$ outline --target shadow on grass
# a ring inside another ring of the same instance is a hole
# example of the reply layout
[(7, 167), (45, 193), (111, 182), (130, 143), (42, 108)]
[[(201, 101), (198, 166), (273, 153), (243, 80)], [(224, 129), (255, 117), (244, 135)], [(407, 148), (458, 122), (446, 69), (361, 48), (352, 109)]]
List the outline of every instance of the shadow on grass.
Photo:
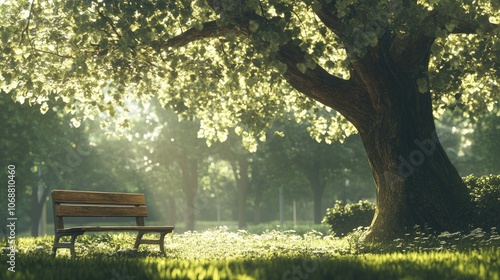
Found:
[[(380, 255), (347, 256), (311, 258), (295, 258), (279, 257), (267, 259), (258, 259), (248, 260), (242, 259), (220, 260), (179, 260), (128, 253), (107, 257), (103, 255), (99, 256), (85, 257), (74, 260), (66, 258), (56, 258), (20, 255), (17, 260), (16, 273), (5, 270), (0, 273), (1, 279), (22, 279), (26, 280), (65, 279), (223, 279), (385, 279), (498, 279), (499, 267), (498, 261), (500, 254), (498, 249), (485, 252), (467, 254), (459, 253), (399, 253)], [(2, 255), (2, 262), (5, 263), (5, 259)]]

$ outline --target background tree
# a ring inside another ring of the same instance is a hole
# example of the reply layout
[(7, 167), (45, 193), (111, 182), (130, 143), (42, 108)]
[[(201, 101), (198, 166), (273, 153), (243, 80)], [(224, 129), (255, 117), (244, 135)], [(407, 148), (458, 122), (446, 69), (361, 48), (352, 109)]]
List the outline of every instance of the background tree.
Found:
[(28, 225), (32, 236), (39, 236), (39, 224), (45, 203), (52, 187), (63, 185), (68, 178), (64, 174), (72, 170), (79, 163), (77, 148), (83, 153), (87, 153), (89, 149), (85, 131), (81, 129), (77, 129), (69, 125), (69, 118), (64, 116), (56, 108), (50, 109), (45, 106), (14, 103), (9, 96), (2, 93), (0, 97), (0, 121), (2, 132), (0, 139), (0, 157), (2, 166), (15, 165), (17, 173), (15, 178), (16, 184), (17, 209), (21, 214), (20, 230), (27, 229), (22, 225)]
[(236, 190), (238, 210), (238, 227), (241, 229), (245, 228), (247, 224), (247, 200), (253, 178), (252, 174), (254, 156), (246, 149), (244, 147), (240, 138), (234, 133), (230, 133), (227, 140), (222, 143), (217, 143), (212, 151), (214, 156), (226, 161), (230, 164), (234, 178), (234, 182), (236, 186)]
[[(0, 157), (2, 166), (15, 165), (18, 175), (16, 179), (16, 208), (19, 212), (19, 233), (28, 230), (32, 236), (40, 236), (39, 226), (43, 213), (47, 215), (47, 223), (51, 222), (52, 208), (47, 207), (47, 212), (42, 211), (49, 198), (51, 189), (96, 190), (101, 190), (124, 192), (148, 192), (146, 185), (130, 160), (135, 157), (135, 151), (126, 139), (118, 140), (105, 137), (95, 123), (88, 121), (80, 124), (78, 128), (70, 124), (72, 116), (61, 114), (60, 109), (55, 107), (50, 109), (44, 106), (14, 103), (7, 95), (3, 94), (0, 97), (0, 121), (2, 132), (0, 139)], [(150, 216), (154, 217), (158, 214), (153, 210)]]
[[(164, 191), (169, 192), (167, 185), (174, 189), (180, 184), (185, 201), (185, 206), (183, 209), (187, 230), (195, 230), (195, 215), (198, 208), (196, 204), (202, 170), (206, 169), (208, 164), (206, 162), (209, 155), (209, 149), (204, 140), (197, 137), (199, 126), (199, 122), (187, 119), (185, 120), (179, 120), (178, 116), (171, 111), (163, 109), (158, 103), (153, 100), (150, 104), (149, 108), (142, 114), (150, 114), (146, 119), (146, 129), (139, 129), (139, 127), (144, 126), (141, 119), (135, 126), (141, 133), (136, 134), (136, 140), (142, 143), (147, 150), (143, 150), (144, 166), (149, 166), (148, 169), (159, 171), (164, 180), (169, 180), (174, 177), (173, 173), (177, 173), (177, 179), (170, 182), (165, 186), (159, 188)], [(163, 202), (167, 204), (172, 203), (173, 199)]]
[[(308, 134), (307, 129), (307, 124), (298, 124), (293, 121), (274, 125), (280, 127), (285, 136), (273, 135), (268, 141), (270, 146), (265, 150), (268, 155), (268, 165), (273, 165), (277, 166), (279, 170), (274, 169), (274, 176), (281, 176), (290, 178), (290, 174), (294, 169), (304, 177), (302, 180), (292, 177), (292, 180), (305, 181), (309, 185), (313, 195), (314, 207), (313, 211), (314, 223), (320, 224), (325, 214), (326, 207), (322, 204), (325, 193), (325, 189), (329, 188), (341, 193), (337, 193), (337, 198), (347, 199), (346, 190), (338, 187), (340, 185), (344, 186), (346, 180), (355, 181), (349, 173), (355, 173), (357, 178), (364, 177), (363, 184), (367, 187), (372, 185), (371, 178), (362, 175), (370, 171), (362, 160), (366, 156), (362, 154), (362, 148), (359, 141), (356, 143), (352, 141), (345, 145), (338, 142), (331, 144), (324, 143), (319, 143)], [(362, 195), (366, 197), (371, 192), (365, 190)], [(294, 186), (290, 182), (286, 186)]]
[(251, 150), (255, 149), (254, 141), (265, 136), (263, 129), (294, 108), (298, 119), (314, 118), (314, 110), (305, 110), (316, 106), (332, 108), (346, 119), (330, 116), (326, 131), (332, 126), (342, 132), (333, 134), (332, 138), (343, 138), (354, 131), (352, 124), (361, 135), (376, 184), (377, 210), (368, 236), (374, 239), (400, 235), (415, 224), (426, 224), (436, 230), (461, 230), (470, 222), (465, 218), (471, 207), (466, 187), (435, 136), (433, 109), (438, 113), (458, 98), (471, 115), (495, 104), (498, 90), (498, 37), (499, 5), (497, 0), (461, 1), (438, 0), (430, 1), (397, 0), (349, 1), (340, 0), (272, 1), (213, 1), (134, 1), (120, 2), (76, 1), (11, 1), (3, 3), (0, 20), (2, 31), (0, 88), (21, 100), (43, 103), (54, 87), (58, 97), (68, 103), (67, 112), (78, 110), (89, 115), (96, 108), (114, 113), (128, 95), (142, 98), (147, 94), (154, 95), (181, 115), (194, 115), (201, 119), (200, 135), (212, 140), (224, 140), (230, 127), (235, 127)]
[(500, 173), (500, 142), (497, 140), (500, 139), (500, 111), (496, 109), (496, 112), (492, 112), (484, 115), (480, 118), (481, 122), (474, 128), (474, 132), (471, 136), (471, 143), (469, 143), (470, 148), (469, 151), (473, 155), (472, 160), (468, 161), (468, 165), (472, 170), (468, 173), (473, 173), (477, 176), (481, 175), (498, 174)]

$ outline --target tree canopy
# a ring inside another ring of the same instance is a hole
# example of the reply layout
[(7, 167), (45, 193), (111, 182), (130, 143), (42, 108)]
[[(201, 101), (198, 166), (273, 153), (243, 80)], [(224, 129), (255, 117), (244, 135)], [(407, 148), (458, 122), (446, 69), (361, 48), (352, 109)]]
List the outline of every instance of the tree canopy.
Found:
[[(17, 101), (47, 104), (51, 95), (68, 102), (67, 112), (93, 116), (97, 110), (110, 111), (113, 116), (117, 107), (124, 104), (125, 96), (144, 98), (155, 94), (166, 105), (173, 107), (180, 114), (196, 116), (202, 120), (201, 135), (214, 140), (225, 140), (228, 127), (235, 127), (238, 133), (249, 139), (254, 135), (265, 137), (261, 130), (271, 124), (270, 119), (283, 117), (287, 111), (295, 110), (297, 119), (317, 118), (316, 134), (341, 139), (354, 131), (343, 119), (336, 115), (316, 118), (310, 109), (318, 105), (298, 94), (291, 86), (341, 112), (343, 107), (358, 103), (355, 98), (364, 98), (354, 81), (351, 61), (366, 54), (367, 48), (386, 43), (380, 39), (388, 35), (391, 39), (391, 51), (395, 57), (410, 57), (414, 60), (430, 55), (429, 75), (421, 77), (418, 84), (422, 91), (432, 90), (436, 110), (458, 106), (470, 117), (473, 111), (491, 109), (496, 103), (495, 94), (498, 90), (498, 30), (491, 27), (500, 20), (498, 1), (406, 1), (256, 1), (98, 1), (1, 1), (1, 68), (0, 89), (12, 94)], [(314, 89), (301, 89), (300, 81), (312, 78), (313, 74), (323, 75), (318, 84), (336, 88), (347, 104), (334, 104), (315, 95)], [(421, 43), (422, 36), (434, 40), (431, 54), (420, 53), (411, 45)], [(408, 60), (402, 61), (404, 68), (413, 67)]]

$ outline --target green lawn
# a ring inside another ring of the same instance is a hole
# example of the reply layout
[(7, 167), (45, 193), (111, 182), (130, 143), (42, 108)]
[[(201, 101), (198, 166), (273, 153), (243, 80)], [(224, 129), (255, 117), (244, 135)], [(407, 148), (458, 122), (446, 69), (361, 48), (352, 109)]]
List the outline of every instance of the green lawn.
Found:
[[(297, 233), (302, 234), (312, 229), (324, 233), (322, 234), (327, 234), (329, 230), (329, 226), (322, 224), (312, 224), (312, 221), (301, 221), (294, 226), (292, 222), (287, 222), (281, 227), (279, 221), (273, 221), (275, 222), (263, 223), (255, 225), (251, 223), (247, 225), (247, 232), (258, 234), (270, 229), (281, 230), (295, 230)], [(238, 221), (196, 221), (195, 230), (198, 231), (202, 231), (215, 228), (223, 225), (232, 231), (238, 230)], [(107, 226), (114, 225), (119, 226), (132, 225), (136, 225), (135, 220), (129, 218), (128, 220), (114, 221), (91, 222), (93, 226)], [(179, 222), (175, 224), (175, 233), (183, 233), (187, 231), (184, 222)], [(147, 220), (145, 225), (152, 226), (160, 226), (171, 225), (163, 221)], [(24, 230), (16, 233), (16, 236), (21, 237), (27, 237), (31, 236), (30, 230)], [(48, 234), (53, 234), (54, 227), (52, 223), (46, 223), (46, 230)], [(81, 224), (64, 221), (66, 227), (77, 226), (81, 226)]]
[(166, 240), (167, 256), (162, 255), (156, 247), (142, 247), (139, 253), (131, 252), (135, 235), (126, 233), (114, 234), (85, 235), (79, 238), (77, 245), (78, 259), (70, 259), (68, 250), (60, 250), (56, 259), (50, 257), (52, 236), (17, 239), (16, 272), (9, 272), (5, 248), (0, 260), (3, 268), (0, 272), (0, 279), (172, 279), (378, 279), (500, 279), (500, 237), (496, 232), (486, 233), (478, 230), (470, 234), (445, 234), (435, 237), (418, 234), (406, 240), (397, 240), (384, 246), (369, 246), (358, 242), (359, 232), (343, 238), (326, 236), (316, 231), (301, 235), (288, 231), (269, 231), (258, 235), (243, 231), (230, 231), (226, 227), (204, 231), (170, 235)]

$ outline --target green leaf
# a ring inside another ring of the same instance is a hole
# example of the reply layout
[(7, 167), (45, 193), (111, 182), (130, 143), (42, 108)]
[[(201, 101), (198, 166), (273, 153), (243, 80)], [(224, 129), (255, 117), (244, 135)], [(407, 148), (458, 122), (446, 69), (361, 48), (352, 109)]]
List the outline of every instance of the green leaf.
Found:
[(426, 78), (421, 78), (417, 80), (418, 89), (420, 93), (424, 93), (428, 92), (429, 88), (428, 87), (428, 79)]
[(204, 27), (203, 28), (203, 23), (201, 22), (196, 22), (194, 26), (197, 31), (202, 31)]
[(307, 69), (307, 65), (304, 63), (299, 63), (295, 66), (297, 66), (298, 70), (304, 74), (306, 73)]
[(0, 31), (1, 36), (1, 40), (3, 44), (7, 44), (9, 42), (10, 36), (9, 32), (8, 32), (3, 28), (1, 28)]
[(250, 31), (254, 33), (255, 32), (257, 31), (259, 27), (259, 23), (253, 20), (250, 20), (249, 23), (249, 27)]
[(285, 63), (279, 62), (276, 65), (276, 67), (277, 71), (281, 74), (285, 74), (285, 73), (287, 70), (287, 65)]
[(451, 20), (451, 21), (445, 24), (446, 29), (448, 32), (452, 32), (458, 25), (460, 23), (456, 20)]
[(100, 49), (104, 50), (108, 48), (108, 43), (109, 43), (107, 38), (102, 38), (99, 43), (99, 45)]

